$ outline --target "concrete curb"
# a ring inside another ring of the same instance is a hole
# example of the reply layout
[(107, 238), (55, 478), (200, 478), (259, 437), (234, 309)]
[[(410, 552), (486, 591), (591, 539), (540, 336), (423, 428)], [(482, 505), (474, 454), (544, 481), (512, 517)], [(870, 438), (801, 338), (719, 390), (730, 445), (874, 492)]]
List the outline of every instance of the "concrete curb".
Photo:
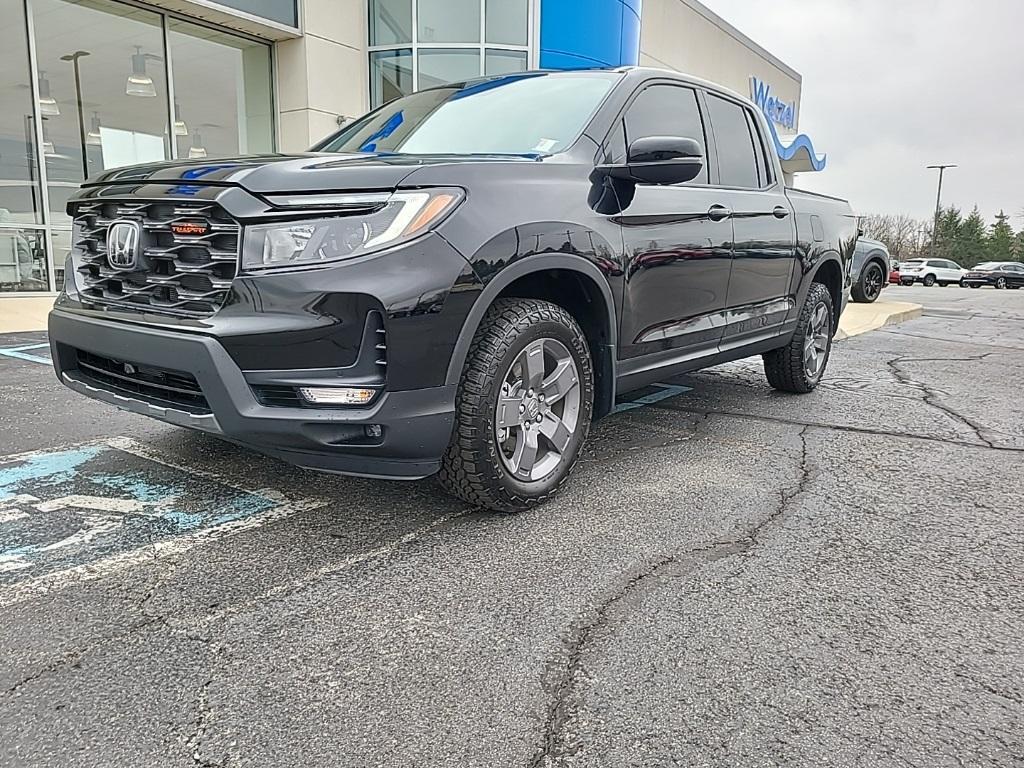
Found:
[(876, 301), (872, 304), (863, 304), (849, 303), (841, 318), (835, 340), (839, 341), (887, 326), (899, 324), (921, 316), (923, 312), (922, 305), (905, 302)]

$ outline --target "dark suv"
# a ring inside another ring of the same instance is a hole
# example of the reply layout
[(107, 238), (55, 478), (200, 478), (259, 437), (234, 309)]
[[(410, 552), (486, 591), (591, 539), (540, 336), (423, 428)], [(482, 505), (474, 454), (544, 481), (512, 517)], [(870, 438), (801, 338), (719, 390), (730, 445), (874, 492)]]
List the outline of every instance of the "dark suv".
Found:
[(786, 189), (763, 117), (749, 101), (716, 86), (669, 72), (631, 67), (623, 70), (516, 74), (429, 89), (391, 102), (344, 128), (309, 154), (163, 163), (113, 170), (87, 182), (69, 204), (75, 236), (64, 288), (49, 319), (57, 376), (73, 390), (131, 411), (212, 433), (307, 468), (379, 477), (415, 479), (437, 473), (447, 488), (472, 504), (515, 511), (543, 501), (561, 486), (578, 455), (592, 421), (612, 411), (616, 395), (682, 372), (752, 355), (763, 355), (768, 381), (779, 390), (809, 393), (822, 377), (845, 298), (858, 224), (844, 201)]

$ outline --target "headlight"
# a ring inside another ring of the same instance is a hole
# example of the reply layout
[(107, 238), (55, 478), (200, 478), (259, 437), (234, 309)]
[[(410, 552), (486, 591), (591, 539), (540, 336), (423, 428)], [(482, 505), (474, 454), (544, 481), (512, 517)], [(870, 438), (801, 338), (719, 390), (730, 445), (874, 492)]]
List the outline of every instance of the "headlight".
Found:
[[(285, 208), (314, 209), (327, 208), (340, 213), (334, 217), (256, 225), (246, 228), (243, 252), (243, 268), (251, 270), (343, 260), (363, 255), (413, 239), (439, 223), (457, 206), (464, 196), (460, 189), (439, 188), (370, 195), (365, 194), (297, 195), (271, 200)], [(352, 211), (346, 215), (340, 211)]]

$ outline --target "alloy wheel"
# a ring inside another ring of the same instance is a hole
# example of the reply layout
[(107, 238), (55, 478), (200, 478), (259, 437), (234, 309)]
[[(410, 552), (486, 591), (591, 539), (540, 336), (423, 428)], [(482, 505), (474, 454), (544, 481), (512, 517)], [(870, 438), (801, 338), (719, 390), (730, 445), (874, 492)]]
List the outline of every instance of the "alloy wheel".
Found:
[(876, 264), (870, 264), (864, 276), (864, 283), (863, 290), (865, 297), (872, 301), (878, 298), (882, 289), (883, 276), (881, 268)]
[(498, 452), (505, 467), (520, 483), (541, 480), (559, 464), (579, 425), (581, 400), (580, 377), (575, 359), (565, 345), (556, 339), (544, 338), (531, 342), (516, 356), (504, 377), (496, 408), (495, 429)]
[(809, 318), (804, 340), (804, 370), (809, 380), (815, 380), (820, 376), (826, 362), (830, 338), (831, 322), (829, 310), (826, 304), (822, 303), (817, 305)]
[(998, 289), (1006, 289), (1006, 279), (1002, 277), (998, 277), (994, 286)]

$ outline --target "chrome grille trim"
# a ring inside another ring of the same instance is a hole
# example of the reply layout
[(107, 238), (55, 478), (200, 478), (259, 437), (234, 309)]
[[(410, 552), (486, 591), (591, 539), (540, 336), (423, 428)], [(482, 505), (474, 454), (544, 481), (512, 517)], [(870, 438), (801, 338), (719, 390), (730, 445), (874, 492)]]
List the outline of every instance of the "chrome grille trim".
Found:
[[(189, 317), (207, 317), (217, 312), (224, 303), (233, 280), (237, 276), (241, 243), (241, 227), (216, 203), (160, 200), (120, 201), (112, 200), (80, 202), (75, 209), (72, 254), (75, 281), (84, 302), (138, 311)], [(143, 232), (143, 243), (137, 269), (119, 269), (110, 265), (106, 251), (107, 227), (116, 220), (137, 221)], [(175, 223), (201, 223), (209, 229), (203, 234), (175, 234), (171, 228)]]

